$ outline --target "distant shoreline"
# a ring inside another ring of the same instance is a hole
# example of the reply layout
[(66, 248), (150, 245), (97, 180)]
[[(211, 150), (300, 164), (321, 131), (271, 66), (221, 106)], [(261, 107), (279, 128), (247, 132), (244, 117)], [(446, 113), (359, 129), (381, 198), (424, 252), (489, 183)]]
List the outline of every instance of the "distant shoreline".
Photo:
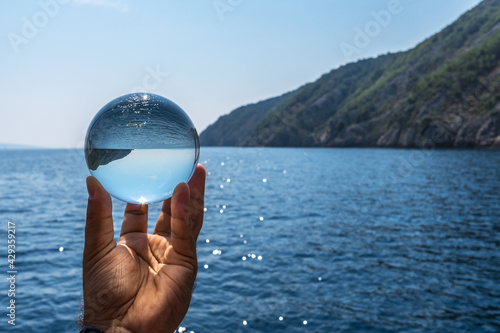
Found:
[(49, 149), (49, 148), (33, 146), (29, 145), (16, 144), (12, 144), (0, 143), (0, 150), (24, 150), (43, 149)]
[(44, 147), (28, 145), (16, 144), (10, 144), (0, 143), (0, 151), (15, 150), (54, 150), (75, 149), (82, 149), (83, 151), (83, 147), (80, 148), (76, 147)]

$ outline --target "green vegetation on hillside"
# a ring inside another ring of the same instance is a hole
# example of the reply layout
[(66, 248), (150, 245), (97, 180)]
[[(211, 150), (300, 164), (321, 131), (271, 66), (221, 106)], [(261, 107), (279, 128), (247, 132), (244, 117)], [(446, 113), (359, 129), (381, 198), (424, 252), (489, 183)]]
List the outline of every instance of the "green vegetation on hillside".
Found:
[[(452, 147), (495, 146), (500, 142), (500, 1), (484, 0), (475, 8), (464, 14), (454, 23), (409, 51), (386, 55), (349, 64), (324, 75), (316, 81), (283, 96), (240, 108), (221, 118), (201, 134), (201, 143), (206, 145), (275, 146), (360, 146), (413, 147), (431, 139), (437, 146)], [(440, 141), (434, 138), (438, 130), (442, 132)]]

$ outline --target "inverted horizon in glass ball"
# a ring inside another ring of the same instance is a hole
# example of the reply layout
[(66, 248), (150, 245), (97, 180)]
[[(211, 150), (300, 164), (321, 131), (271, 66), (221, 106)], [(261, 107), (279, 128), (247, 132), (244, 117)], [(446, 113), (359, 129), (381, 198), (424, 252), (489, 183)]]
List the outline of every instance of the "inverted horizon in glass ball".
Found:
[(126, 202), (146, 204), (162, 201), (170, 197), (178, 183), (189, 181), (197, 165), (200, 146), (197, 131), (188, 115), (176, 104), (164, 97), (148, 93), (133, 93), (116, 98), (104, 106), (93, 119), (86, 134), (85, 145), (85, 159), (91, 175), (97, 178), (106, 190), (113, 196)]

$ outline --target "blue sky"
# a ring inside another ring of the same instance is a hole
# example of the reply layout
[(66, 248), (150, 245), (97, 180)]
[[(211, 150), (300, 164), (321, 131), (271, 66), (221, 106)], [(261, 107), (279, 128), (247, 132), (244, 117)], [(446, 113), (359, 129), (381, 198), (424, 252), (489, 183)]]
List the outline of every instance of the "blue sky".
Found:
[[(352, 61), (391, 52), (409, 49), (451, 23), (467, 10), (478, 4), (479, 0), (196, 0), (145, 1), (120, 0), (41, 0), (37, 1), (4, 1), (0, 13), (0, 84), (1, 100), (0, 142), (63, 148), (81, 147), (89, 123), (97, 111), (110, 100), (127, 93), (140, 90), (158, 94), (173, 100), (188, 113), (200, 132), (219, 117), (240, 106), (279, 95), (316, 79), (326, 72)], [(364, 40), (355, 39), (358, 30), (371, 34)], [(346, 44), (355, 47), (357, 51), (346, 54)]]

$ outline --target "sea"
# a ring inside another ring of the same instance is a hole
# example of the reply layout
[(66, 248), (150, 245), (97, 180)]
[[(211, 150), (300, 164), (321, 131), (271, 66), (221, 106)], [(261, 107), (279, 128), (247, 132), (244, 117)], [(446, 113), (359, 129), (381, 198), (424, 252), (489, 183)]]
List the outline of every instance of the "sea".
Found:
[[(199, 272), (190, 308), (177, 332), (500, 332), (500, 151), (496, 150), (234, 148), (202, 148), (200, 158), (207, 171), (204, 225), (198, 241)], [(0, 150), (0, 332), (78, 332), (76, 321), (82, 310), (82, 257), (87, 199), (85, 179), (89, 174), (82, 150)], [(113, 199), (114, 230), (119, 231), (125, 204)], [(160, 210), (160, 203), (150, 205), (149, 228), (151, 232)], [(8, 241), (15, 229), (15, 258), (8, 257)], [(10, 303), (15, 299), (15, 325), (9, 324)]]

